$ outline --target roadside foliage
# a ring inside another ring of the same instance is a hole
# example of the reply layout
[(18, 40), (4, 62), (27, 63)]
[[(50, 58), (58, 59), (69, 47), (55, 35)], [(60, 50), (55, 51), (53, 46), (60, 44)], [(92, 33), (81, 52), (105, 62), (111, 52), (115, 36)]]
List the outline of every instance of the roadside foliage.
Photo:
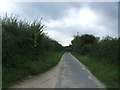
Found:
[[(39, 72), (43, 72), (48, 69), (55, 65), (59, 62), (61, 54), (60, 53), (63, 49), (62, 45), (61, 45), (56, 41), (48, 37), (44, 32), (45, 28), (46, 29), (44, 24), (42, 23), (42, 19), (37, 19), (32, 22), (28, 22), (25, 20), (20, 20), (17, 16), (11, 15), (9, 18), (7, 15), (1, 19), (2, 21), (2, 57), (3, 75), (3, 87), (8, 87), (8, 86), (16, 81), (20, 80), (27, 75), (36, 74)], [(56, 55), (55, 53), (56, 51)], [(53, 54), (55, 55), (52, 55)]]
[[(86, 34), (79, 36), (74, 36), (74, 38), (71, 42), (71, 45), (68, 46), (63, 48), (58, 42), (50, 38), (44, 33), (45, 27), (45, 26), (42, 22), (42, 17), (41, 19), (37, 19), (32, 22), (28, 22), (25, 20), (21, 20), (16, 16), (12, 15), (9, 17), (6, 15), (5, 17), (1, 18), (2, 22), (2, 73), (3, 77), (2, 79), (3, 87), (8, 87), (20, 80), (29, 75), (35, 75), (45, 71), (54, 66), (59, 62), (60, 58), (63, 53), (65, 49), (69, 51), (77, 52), (80, 55), (87, 55), (93, 57), (99, 58), (98, 61), (100, 60), (112, 66), (115, 66), (115, 68), (118, 68), (119, 59), (120, 55), (119, 50), (120, 38), (113, 38), (109, 36), (104, 37), (101, 41), (99, 37), (95, 37), (94, 35)], [(120, 82), (120, 78), (116, 78), (115, 77), (114, 82)], [(115, 75), (117, 76), (116, 73), (115, 71)], [(118, 71), (117, 74), (119, 74)]]
[(113, 38), (109, 36), (104, 37), (101, 41), (99, 38), (100, 37), (96, 37), (92, 35), (86, 34), (79, 36), (75, 36), (73, 40), (70, 42), (72, 43), (71, 47), (73, 51), (81, 54), (86, 55), (94, 56), (100, 58), (106, 62), (110, 64), (113, 64), (118, 65), (118, 56), (120, 56), (118, 52), (119, 48), (118, 41), (120, 41), (120, 38)]
[(74, 37), (74, 38), (71, 42), (72, 44), (68, 47), (75, 53), (73, 53), (80, 61), (86, 65), (95, 76), (105, 84), (107, 88), (118, 88), (118, 86), (120, 83), (120, 74), (118, 70), (120, 69), (119, 65), (120, 61), (119, 62), (120, 57), (119, 48), (120, 42), (120, 38), (113, 38), (109, 36), (104, 37), (101, 41), (99, 38), (100, 37), (96, 37), (92, 35), (86, 34), (79, 36), (78, 35)]

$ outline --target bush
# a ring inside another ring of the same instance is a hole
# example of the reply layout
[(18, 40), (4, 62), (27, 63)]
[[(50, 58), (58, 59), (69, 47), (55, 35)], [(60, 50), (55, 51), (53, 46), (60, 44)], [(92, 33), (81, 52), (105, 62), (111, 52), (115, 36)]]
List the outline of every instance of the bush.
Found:
[(19, 59), (19, 56), (23, 56), (27, 55), (30, 56), (30, 54), (35, 55), (40, 54), (42, 55), (48, 51), (61, 51), (62, 47), (57, 41), (53, 40), (50, 38), (43, 32), (45, 28), (44, 25), (43, 23), (42, 25), (42, 19), (39, 20), (37, 19), (31, 23), (26, 22), (22, 20), (19, 20), (18, 17), (14, 16), (9, 17), (7, 16), (2, 19), (2, 32), (3, 38), (2, 43), (3, 53), (2, 51), (3, 59), (3, 66), (8, 67), (16, 67), (18, 63), (23, 63), (24, 61)]
[(73, 40), (72, 41), (72, 50), (81, 54), (82, 54), (86, 55), (85, 54), (97, 57), (103, 59), (104, 61), (109, 63), (112, 64), (118, 65), (118, 57), (119, 55), (120, 56), (119, 54), (118, 56), (118, 49), (119, 49), (118, 44), (118, 38), (113, 38), (109, 36), (108, 36), (104, 38), (103, 38), (100, 42), (99, 37), (94, 37), (93, 35), (89, 35), (85, 34), (86, 35), (79, 36), (75, 36)]

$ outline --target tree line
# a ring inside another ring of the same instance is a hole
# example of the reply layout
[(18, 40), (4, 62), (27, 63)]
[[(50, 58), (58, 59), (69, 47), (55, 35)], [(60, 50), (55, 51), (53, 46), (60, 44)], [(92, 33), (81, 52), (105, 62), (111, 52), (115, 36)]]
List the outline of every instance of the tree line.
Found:
[(103, 60), (108, 63), (118, 65), (118, 59), (120, 55), (118, 51), (119, 49), (120, 38), (113, 38), (109, 36), (104, 37), (101, 41), (99, 37), (95, 37), (94, 35), (86, 34), (85, 34), (80, 36), (78, 35), (74, 36), (74, 39), (71, 41), (71, 45), (69, 45), (68, 49), (83, 55), (88, 55), (93, 56), (98, 58), (102, 58), (100, 59)]
[(45, 28), (46, 29), (44, 24), (42, 23), (42, 19), (37, 19), (32, 22), (28, 22), (25, 20), (21, 20), (16, 16), (11, 15), (9, 18), (7, 15), (5, 17), (1, 18), (2, 22), (2, 59), (3, 57), (2, 63), (3, 67), (14, 67), (21, 63), (26, 62), (22, 60), (22, 57), (26, 56), (30, 57), (31, 55), (33, 56), (37, 55), (41, 55), (41, 56), (47, 53), (47, 52), (56, 51), (61, 51), (63, 49), (62, 45), (61, 45), (56, 41), (48, 37), (44, 32)]
[[(21, 60), (17, 60), (16, 58), (20, 58), (22, 56), (29, 55), (27, 56), (34, 55), (43, 55), (48, 52), (51, 51), (62, 51), (63, 49), (62, 45), (61, 45), (56, 41), (50, 38), (44, 33), (45, 27), (46, 26), (42, 23), (42, 19), (38, 20), (37, 18), (35, 21), (31, 22), (27, 22), (24, 20), (19, 20), (16, 16), (12, 16), (12, 14), (9, 18), (7, 15), (2, 19), (2, 56), (3, 60), (2, 62), (3, 66), (9, 67), (10, 66), (15, 66), (20, 63), (21, 63), (25, 62)], [(109, 36), (105, 37), (101, 41), (99, 37), (95, 37), (94, 35), (86, 34), (80, 36), (78, 35), (74, 36), (74, 38), (71, 42), (71, 43), (72, 44), (65, 48), (84, 55), (89, 55), (101, 58), (105, 60), (106, 62), (115, 64), (118, 63), (118, 55), (119, 51), (118, 53), (119, 46), (118, 48), (120, 42), (120, 38), (113, 38)]]

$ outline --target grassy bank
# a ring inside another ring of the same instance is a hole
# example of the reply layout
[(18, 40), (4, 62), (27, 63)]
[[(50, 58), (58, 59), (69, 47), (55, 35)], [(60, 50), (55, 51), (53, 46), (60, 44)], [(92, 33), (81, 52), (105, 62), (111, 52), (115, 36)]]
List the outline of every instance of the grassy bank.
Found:
[(46, 71), (53, 67), (58, 63), (60, 59), (63, 54), (63, 52), (48, 52), (47, 54), (36, 56), (28, 56), (30, 57), (26, 56), (20, 58), (22, 59), (26, 62), (20, 64), (16, 67), (15, 68), (11, 67), (12, 68), (3, 67), (3, 74), (2, 72), (3, 77), (2, 84), (3, 88), (6, 88), (12, 85), (21, 81), (26, 77), (30, 75), (37, 75)]
[(108, 64), (109, 63), (102, 62), (104, 61), (97, 58), (88, 56), (86, 56), (80, 55), (75, 53), (71, 53), (85, 65), (89, 68), (93, 75), (95, 75), (100, 81), (104, 83), (107, 88), (118, 88), (118, 70), (117, 66)]

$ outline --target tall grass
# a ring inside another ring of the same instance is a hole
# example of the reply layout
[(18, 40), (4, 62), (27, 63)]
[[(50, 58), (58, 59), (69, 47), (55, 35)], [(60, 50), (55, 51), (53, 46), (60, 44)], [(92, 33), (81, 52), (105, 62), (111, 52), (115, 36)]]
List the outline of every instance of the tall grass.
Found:
[(64, 52), (48, 52), (47, 54), (43, 56), (39, 56), (39, 55), (35, 57), (33, 55), (33, 58), (27, 57), (22, 57), (22, 59), (27, 59), (24, 63), (20, 64), (15, 68), (11, 67), (10, 68), (4, 67), (3, 68), (3, 74), (2, 72), (3, 78), (3, 83), (2, 81), (3, 88), (7, 88), (12, 85), (21, 81), (25, 79), (25, 77), (29, 76), (30, 75), (37, 75), (46, 71), (53, 67), (57, 64), (58, 64), (59, 61), (63, 53)]
[(115, 64), (112, 65), (104, 62), (104, 61), (94, 57), (83, 55), (78, 54), (76, 53), (72, 53), (77, 59), (78, 57), (78, 61), (79, 60), (89, 68), (89, 69), (93, 74), (94, 75), (102, 82), (105, 84), (106, 88), (118, 88), (118, 79), (119, 81), (118, 72), (119, 74), (118, 70), (118, 66), (114, 65)]
[(20, 64), (18, 63), (22, 63), (25, 61), (18, 58), (21, 58), (23, 56), (28, 55), (29, 58), (30, 54), (35, 55), (45, 55), (43, 54), (49, 51), (60, 51), (62, 49), (62, 45), (61, 45), (56, 41), (50, 38), (43, 32), (45, 30), (45, 26), (46, 25), (42, 24), (42, 19), (33, 21), (32, 23), (29, 23), (25, 21), (21, 20), (20, 21), (17, 17), (13, 16), (9, 17), (7, 16), (2, 19), (2, 38), (3, 36), (2, 45), (2, 49), (3, 47), (2, 54), (2, 58), (3, 58), (2, 62), (3, 66), (8, 67), (15, 67)]
[(1, 19), (2, 21), (2, 63), (3, 69), (2, 67), (3, 73), (2, 71), (3, 78), (2, 82), (3, 88), (4, 88), (8, 87), (16, 82), (21, 80), (25, 77), (29, 75), (36, 75), (45, 71), (56, 65), (59, 61), (62, 54), (61, 52), (63, 49), (62, 45), (61, 45), (56, 41), (48, 37), (43, 31), (46, 29), (44, 24), (42, 23), (42, 19), (36, 20), (32, 22), (26, 22), (28, 21), (18, 19), (18, 18), (19, 17), (11, 15), (9, 18), (7, 15)]

